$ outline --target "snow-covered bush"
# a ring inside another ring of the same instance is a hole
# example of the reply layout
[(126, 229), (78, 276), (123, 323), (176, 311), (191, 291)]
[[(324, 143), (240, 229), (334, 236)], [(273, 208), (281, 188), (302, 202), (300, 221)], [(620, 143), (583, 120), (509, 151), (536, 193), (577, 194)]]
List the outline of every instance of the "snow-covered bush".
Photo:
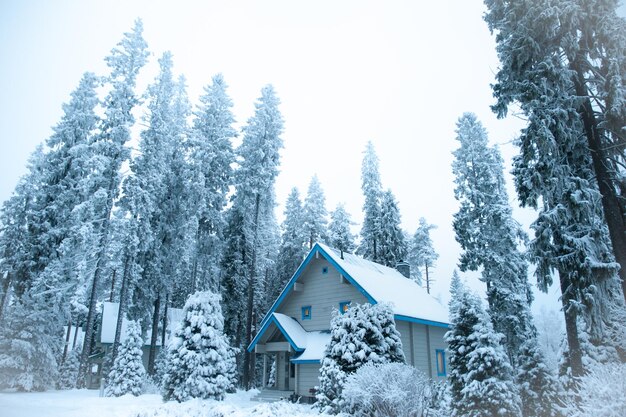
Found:
[(580, 378), (579, 383), (579, 391), (580, 405), (578, 409), (574, 402), (570, 402), (564, 411), (567, 416), (576, 417), (621, 417), (626, 416), (626, 364), (600, 364), (591, 369), (588, 374)]
[(183, 312), (183, 321), (170, 342), (164, 368), (162, 387), (164, 400), (174, 399), (179, 402), (194, 398), (204, 398), (223, 399), (225, 392), (232, 390), (235, 371), (234, 351), (229, 345), (227, 339), (223, 333), (224, 324), (219, 295), (209, 292), (197, 292), (190, 296), (185, 305)]
[(105, 396), (121, 396), (129, 393), (137, 396), (141, 394), (144, 381), (146, 375), (142, 360), (142, 351), (143, 341), (141, 335), (141, 329), (139, 323), (131, 321), (128, 325), (125, 339), (121, 345), (108, 376), (105, 391)]
[(336, 311), (331, 321), (331, 339), (326, 349), (320, 371), (320, 381), (317, 406), (323, 411), (330, 413), (337, 413), (341, 411), (341, 393), (345, 378), (366, 363), (376, 364), (405, 361), (400, 336), (396, 329), (391, 307), (383, 303), (374, 305), (366, 304), (353, 304), (343, 315)]
[(59, 368), (59, 378), (57, 382), (57, 389), (64, 390), (76, 388), (76, 384), (78, 376), (80, 357), (81, 352), (80, 347), (72, 350), (68, 353), (64, 362)]
[(431, 390), (430, 380), (424, 373), (409, 365), (401, 363), (388, 363), (386, 364), (366, 364), (347, 377), (343, 389), (343, 399), (345, 406), (345, 411), (356, 417), (381, 416), (412, 417), (422, 417), (430, 404)]

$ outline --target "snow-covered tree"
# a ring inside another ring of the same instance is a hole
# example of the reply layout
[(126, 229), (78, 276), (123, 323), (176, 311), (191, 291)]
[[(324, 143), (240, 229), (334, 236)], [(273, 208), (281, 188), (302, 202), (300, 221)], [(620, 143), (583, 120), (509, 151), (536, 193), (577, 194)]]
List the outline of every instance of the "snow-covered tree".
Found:
[(226, 197), (233, 182), (232, 166), (235, 160), (232, 141), (237, 135), (233, 125), (235, 121), (232, 111), (233, 104), (227, 92), (227, 85), (222, 75), (218, 74), (212, 78), (212, 84), (205, 87), (204, 94), (200, 98), (200, 104), (194, 113), (194, 121), (190, 141), (190, 163), (193, 176), (191, 187), (196, 198), (197, 233), (191, 275), (192, 286), (202, 288), (204, 282), (216, 284), (219, 272), (216, 267), (221, 259), (223, 247), (221, 243), (225, 227), (224, 208), (227, 202)]
[(57, 388), (61, 390), (66, 390), (75, 388), (78, 375), (79, 368), (80, 348), (69, 351), (67, 355), (64, 362), (59, 366), (59, 375), (57, 383)]
[(359, 247), (357, 253), (367, 259), (375, 262), (379, 262), (378, 247), (380, 239), (380, 216), (382, 192), (382, 188), (379, 170), (379, 160), (371, 141), (369, 141), (364, 152), (364, 157), (362, 163), (361, 171), (362, 189), (365, 200), (363, 208), (364, 218), (362, 228), (360, 233), (361, 237), (361, 242)]
[(530, 339), (523, 345), (519, 355), (519, 364), (517, 374), (515, 380), (519, 388), (523, 417), (559, 417), (561, 414), (562, 401), (559, 395), (559, 386), (558, 381), (554, 374), (554, 370), (548, 368), (538, 343), (534, 340)]
[[(411, 267), (411, 278), (422, 284), (422, 278), (425, 282), (428, 294), (430, 292), (431, 282), (430, 273), (430, 269), (434, 267), (434, 263), (438, 259), (439, 255), (435, 252), (432, 241), (430, 237), (430, 230), (435, 229), (437, 226), (428, 223), (422, 216), (419, 220), (418, 227), (413, 235), (409, 240), (408, 247), (407, 261)], [(425, 273), (422, 276), (422, 267)]]
[(512, 211), (505, 188), (502, 159), (498, 150), (489, 146), (485, 130), (474, 114), (466, 113), (457, 121), (457, 136), (460, 146), (454, 153), (453, 171), (455, 175), (455, 196), (460, 204), (460, 209), (454, 216), (453, 226), (456, 234), (456, 238), (463, 250), (460, 261), (461, 270), (477, 270), (482, 267), (481, 278), (487, 285), (487, 297), (489, 304), (489, 312), (496, 331), (504, 334), (506, 350), (512, 363), (516, 363), (522, 344), (529, 339), (535, 340), (536, 331), (533, 324), (530, 310), (531, 292), (527, 277), (527, 262), (518, 245), (526, 240), (520, 225), (512, 218)]
[(124, 38), (105, 60), (111, 71), (107, 80), (111, 88), (104, 101), (104, 117), (101, 128), (101, 133), (91, 145), (93, 170), (91, 174), (80, 186), (89, 197), (80, 208), (85, 223), (93, 223), (96, 240), (95, 262), (88, 299), (88, 311), (79, 378), (87, 374), (88, 359), (91, 352), (98, 289), (104, 269), (111, 229), (111, 215), (114, 201), (118, 197), (120, 180), (120, 170), (124, 162), (128, 160), (130, 151), (125, 145), (131, 138), (131, 128), (134, 123), (133, 108), (140, 102), (134, 91), (138, 73), (148, 59), (147, 45), (142, 35), (143, 25), (141, 21), (137, 20), (131, 32), (125, 33)]
[[(235, 329), (242, 333), (228, 334), (242, 350), (243, 357), (243, 385), (247, 387), (252, 380), (254, 357), (244, 349), (251, 342), (253, 325), (261, 313), (268, 262), (274, 251), (270, 248), (276, 243), (275, 229), (276, 225), (273, 213), (274, 205), (274, 185), (278, 170), (280, 156), (279, 152), (283, 145), (281, 136), (283, 129), (283, 119), (278, 107), (280, 102), (272, 85), (262, 88), (261, 98), (255, 103), (255, 113), (243, 129), (243, 140), (237, 151), (239, 167), (235, 173), (235, 183), (236, 193), (230, 210), (227, 241), (223, 262), (224, 272), (222, 284), (227, 321), (237, 323)], [(237, 309), (245, 296), (245, 309)], [(242, 311), (246, 311), (242, 318)]]
[(317, 397), (319, 409), (326, 412), (337, 413), (342, 411), (342, 401), (341, 394), (346, 377), (366, 363), (376, 364), (405, 361), (400, 335), (396, 329), (391, 307), (386, 304), (357, 304), (350, 306), (345, 313), (335, 312), (331, 322), (331, 339), (326, 348), (320, 371), (320, 385)]
[(325, 196), (317, 175), (314, 175), (310, 181), (306, 197), (304, 201), (303, 210), (303, 222), (302, 227), (304, 232), (310, 249), (316, 241), (321, 241), (325, 242), (327, 239), (327, 210), (325, 204)]
[(456, 275), (451, 284), (450, 318), (451, 328), (446, 334), (445, 339), (448, 345), (449, 357), (448, 379), (450, 386), (452, 416), (464, 417), (521, 416), (520, 400), (517, 388), (513, 381), (513, 372), (506, 354), (501, 344), (502, 335), (494, 331), (490, 318), (483, 309), (480, 299), (463, 286)]
[(331, 246), (343, 252), (352, 253), (356, 247), (355, 242), (355, 237), (351, 231), (351, 226), (353, 223), (350, 215), (346, 210), (344, 204), (338, 204), (335, 210), (331, 214), (331, 220), (328, 232), (329, 235), (328, 242)]
[(405, 260), (407, 253), (407, 245), (404, 233), (401, 227), (401, 220), (398, 206), (394, 196), (390, 189), (382, 194), (379, 225), (380, 227), (380, 238), (378, 242), (377, 251), (378, 260), (376, 262), (395, 268), (398, 262)]
[(305, 241), (308, 239), (302, 226), (303, 222), (303, 214), (302, 203), (300, 199), (298, 189), (293, 187), (286, 201), (284, 213), (284, 220), (281, 226), (282, 232), (281, 242), (276, 263), (276, 279), (268, 287), (267, 299), (274, 301), (305, 257), (306, 251)]
[(141, 334), (141, 329), (139, 323), (135, 321), (129, 321), (125, 339), (122, 343), (119, 351), (113, 362), (113, 365), (107, 377), (105, 392), (105, 396), (121, 396), (129, 393), (135, 396), (141, 395), (146, 372), (144, 368), (142, 359), (143, 353), (142, 348), (144, 343)]
[(197, 292), (189, 297), (183, 310), (184, 319), (169, 344), (162, 384), (164, 401), (173, 399), (180, 402), (193, 398), (211, 398), (221, 400), (226, 392), (232, 388), (235, 363), (233, 353), (223, 332), (223, 318), (220, 303), (220, 296), (210, 292)]

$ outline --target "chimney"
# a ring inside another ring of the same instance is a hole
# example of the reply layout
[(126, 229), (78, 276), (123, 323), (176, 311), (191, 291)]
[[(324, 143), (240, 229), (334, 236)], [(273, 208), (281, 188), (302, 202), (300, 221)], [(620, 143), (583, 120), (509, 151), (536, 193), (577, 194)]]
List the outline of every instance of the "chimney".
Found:
[(407, 278), (410, 278), (410, 265), (402, 260), (400, 260), (396, 265), (396, 267), (397, 271)]

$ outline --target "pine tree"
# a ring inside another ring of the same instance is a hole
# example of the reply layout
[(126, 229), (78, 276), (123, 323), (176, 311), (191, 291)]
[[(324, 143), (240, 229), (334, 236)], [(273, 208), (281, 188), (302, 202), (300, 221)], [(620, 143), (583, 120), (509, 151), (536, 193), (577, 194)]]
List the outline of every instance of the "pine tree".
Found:
[[(411, 267), (411, 277), (420, 284), (424, 278), (428, 294), (430, 290), (432, 280), (429, 273), (429, 269), (433, 267), (435, 262), (439, 256), (435, 251), (430, 236), (430, 231), (438, 226), (429, 224), (423, 217), (419, 219), (419, 225), (416, 231), (409, 241), (407, 259)], [(422, 274), (421, 268), (424, 268), (424, 276)]]
[[(280, 156), (279, 152), (283, 145), (281, 136), (283, 129), (283, 119), (278, 107), (280, 102), (272, 86), (268, 85), (262, 89), (262, 95), (255, 105), (255, 115), (249, 119), (243, 130), (243, 140), (237, 151), (239, 159), (239, 167), (235, 173), (236, 191), (233, 201), (230, 229), (235, 234), (228, 237), (229, 242), (224, 255), (226, 261), (223, 266), (225, 274), (223, 279), (225, 310), (241, 316), (241, 312), (246, 311), (243, 319), (244, 327), (238, 326), (245, 334), (228, 334), (232, 339), (242, 344), (237, 346), (243, 349), (243, 385), (248, 388), (253, 378), (254, 366), (254, 357), (244, 349), (251, 343), (253, 323), (260, 317), (260, 301), (264, 301), (265, 278), (268, 255), (263, 249), (274, 244), (275, 240), (269, 229), (274, 229), (276, 224), (273, 217), (274, 197), (274, 185), (278, 170)], [(245, 287), (246, 308), (237, 312), (236, 308), (243, 295), (239, 290)], [(244, 276), (245, 283), (235, 282)]]
[(226, 197), (233, 182), (232, 166), (235, 159), (231, 141), (236, 137), (236, 132), (232, 125), (235, 121), (231, 111), (233, 104), (227, 93), (227, 85), (222, 75), (218, 74), (212, 78), (212, 84), (204, 88), (205, 94), (200, 97), (200, 104), (194, 113), (195, 117), (190, 142), (190, 160), (193, 179), (191, 187), (197, 199), (197, 233), (191, 274), (192, 288), (194, 289), (206, 282), (216, 283), (219, 272), (214, 266), (219, 264), (224, 246), (220, 243), (224, 234), (225, 222), (223, 210), (227, 203)]
[(91, 352), (98, 289), (106, 262), (106, 252), (110, 238), (111, 224), (110, 220), (114, 202), (118, 195), (120, 180), (120, 169), (123, 163), (128, 160), (130, 150), (124, 146), (130, 138), (130, 128), (135, 121), (131, 111), (139, 102), (134, 92), (137, 74), (147, 60), (147, 46), (142, 36), (143, 26), (141, 21), (137, 20), (131, 32), (125, 34), (122, 40), (106, 59), (107, 63), (111, 70), (108, 80), (112, 87), (104, 102), (105, 109), (101, 135), (91, 144), (94, 172), (80, 185), (84, 192), (90, 196), (81, 209), (84, 223), (93, 222), (97, 242), (95, 246), (97, 250), (89, 294), (88, 311), (79, 378), (83, 378), (87, 372), (88, 359)]
[(351, 219), (350, 215), (346, 210), (344, 204), (338, 204), (335, 210), (331, 214), (331, 222), (329, 226), (329, 244), (342, 252), (352, 253), (356, 247), (354, 240), (355, 238), (351, 231), (351, 225), (354, 224)]
[(398, 206), (394, 196), (390, 189), (382, 194), (380, 216), (380, 235), (377, 251), (378, 263), (395, 268), (398, 262), (405, 260), (407, 253), (407, 246), (404, 233), (401, 228), (401, 220)]
[(537, 342), (531, 339), (522, 346), (520, 354), (520, 362), (515, 380), (519, 387), (522, 410), (522, 417), (533, 417), (537, 416), (546, 417), (559, 417), (561, 414), (559, 410), (562, 405), (558, 390), (559, 385), (557, 379), (552, 372), (546, 365), (545, 360)]
[(187, 301), (183, 310), (184, 318), (182, 323), (168, 347), (163, 380), (163, 397), (165, 401), (173, 399), (179, 402), (185, 401), (191, 398), (211, 398), (219, 400), (223, 399), (225, 393), (232, 388), (235, 363), (233, 353), (223, 332), (223, 318), (220, 305), (220, 296), (210, 292), (195, 292)]
[(405, 359), (399, 334), (396, 329), (392, 311), (390, 306), (385, 304), (358, 304), (349, 306), (348, 311), (343, 314), (336, 312), (331, 321), (331, 339), (326, 348), (320, 371), (320, 386), (317, 398), (319, 407), (321, 411), (335, 414), (342, 411), (341, 392), (346, 376), (354, 372), (365, 363), (382, 363), (399, 362), (404, 363)]
[(449, 366), (448, 379), (450, 386), (452, 416), (466, 417), (493, 416), (521, 416), (519, 395), (513, 380), (512, 370), (501, 344), (502, 335), (494, 331), (489, 317), (483, 309), (480, 300), (463, 286), (456, 275), (451, 286), (450, 316), (451, 326), (445, 337), (449, 353)]
[(365, 198), (363, 209), (364, 213), (364, 219), (361, 231), (361, 243), (356, 253), (367, 259), (376, 262), (380, 260), (378, 247), (380, 239), (380, 225), (382, 188), (379, 170), (379, 161), (371, 141), (369, 141), (364, 152), (364, 156), (361, 169), (362, 190)]
[(127, 328), (126, 337), (121, 346), (118, 354), (114, 359), (112, 368), (108, 375), (105, 396), (121, 396), (129, 393), (135, 396), (142, 394), (142, 387), (145, 377), (145, 371), (142, 360), (143, 350), (142, 352), (143, 340), (141, 336), (141, 329), (139, 323), (134, 321), (130, 321)]
[(284, 287), (303, 260), (306, 253), (306, 236), (302, 227), (303, 221), (303, 215), (302, 204), (299, 195), (298, 189), (294, 187), (291, 191), (285, 205), (284, 216), (284, 220), (281, 226), (282, 232), (282, 236), (276, 266), (276, 279), (269, 288), (267, 297), (273, 301)]
[(316, 174), (311, 179), (308, 189), (307, 195), (304, 201), (303, 212), (303, 222), (302, 226), (308, 242), (310, 250), (314, 243), (320, 241), (325, 242), (327, 239), (327, 210), (325, 206), (325, 198), (323, 190)]
[(486, 131), (473, 114), (466, 113), (457, 122), (457, 136), (460, 146), (454, 153), (453, 171), (456, 178), (455, 198), (460, 202), (460, 210), (455, 214), (453, 224), (456, 234), (456, 238), (463, 250), (460, 263), (461, 270), (477, 270), (482, 267), (481, 279), (487, 284), (487, 297), (489, 304), (489, 311), (496, 331), (504, 334), (506, 350), (512, 363), (516, 363), (522, 344), (529, 339), (536, 340), (536, 330), (532, 322), (529, 306), (531, 299), (531, 293), (527, 278), (527, 263), (523, 254), (519, 251), (518, 246), (526, 238), (520, 226), (512, 217), (512, 210), (509, 204), (504, 182), (502, 159), (497, 149), (488, 146)]
[(80, 348), (69, 351), (67, 355), (65, 360), (59, 368), (59, 377), (57, 383), (57, 388), (61, 390), (65, 390), (72, 389), (76, 388), (76, 380), (77, 380), (80, 362)]
[[(527, 162), (550, 169), (559, 165), (582, 165), (573, 169), (593, 171), (593, 175), (582, 178), (596, 185), (584, 184), (599, 193), (604, 220), (608, 227), (608, 235), (617, 263), (626, 265), (626, 240), (624, 218), (626, 207), (623, 197), (624, 127), (626, 123), (626, 88), (624, 81), (626, 74), (626, 55), (623, 50), (626, 39), (626, 22), (616, 14), (618, 2), (613, 0), (571, 2), (566, 0), (525, 3), (510, 3), (499, 0), (486, 1), (488, 12), (485, 17), (491, 31), (497, 33), (496, 40), (501, 66), (496, 76), (497, 82), (493, 87), (497, 103), (492, 107), (499, 117), (504, 117), (510, 104), (517, 101), (525, 114), (529, 115), (529, 126), (520, 138), (522, 153)], [(542, 138), (546, 136), (546, 130), (550, 132), (548, 145), (560, 147), (566, 156), (570, 146), (578, 149), (573, 158), (562, 158), (553, 151), (547, 154)], [(534, 180), (536, 192), (543, 194), (550, 184), (545, 172), (537, 172)], [(623, 297), (626, 297), (626, 267), (620, 270)], [(585, 158), (575, 159), (582, 151), (589, 152)], [(533, 125), (542, 130), (544, 135), (538, 137), (539, 132)]]

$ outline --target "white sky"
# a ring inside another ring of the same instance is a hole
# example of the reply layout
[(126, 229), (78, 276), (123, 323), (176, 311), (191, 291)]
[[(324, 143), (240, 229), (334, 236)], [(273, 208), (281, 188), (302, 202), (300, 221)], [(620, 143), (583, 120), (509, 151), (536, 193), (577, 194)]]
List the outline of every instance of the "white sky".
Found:
[[(458, 206), (454, 198), (451, 168), (455, 122), (465, 110), (475, 112), (489, 131), (491, 142), (500, 144), (509, 168), (514, 149), (510, 143), (524, 123), (515, 117), (497, 120), (488, 107), (493, 103), (490, 86), (498, 66), (494, 40), (482, 18), (484, 7), (481, 0), (431, 1), (278, 1), (158, 1), (0, 0), (0, 202), (8, 199), (20, 176), (25, 173), (26, 160), (37, 144), (45, 140), (62, 115), (61, 103), (66, 102), (84, 71), (107, 74), (104, 58), (138, 17), (143, 18), (146, 40), (153, 55), (141, 78), (142, 88), (155, 76), (158, 56), (168, 49), (174, 54), (175, 71), (187, 76), (190, 98), (194, 104), (213, 74), (222, 72), (228, 84), (239, 126), (253, 114), (253, 104), (264, 84), (273, 83), (281, 99), (285, 126), (281, 173), (277, 180), (278, 214), (282, 217), (282, 206), (291, 187), (296, 185), (304, 197), (310, 178), (317, 173), (324, 188), (329, 211), (342, 201), (355, 220), (360, 222), (363, 199), (360, 187), (360, 166), (366, 142), (372, 140), (380, 158), (383, 187), (392, 189), (398, 200), (405, 229), (413, 232), (421, 216), (440, 227), (431, 233), (440, 258), (434, 274), (436, 281), (433, 293), (447, 298), (449, 281), (460, 251), (450, 224)], [(553, 286), (550, 297), (539, 297), (536, 304), (557, 307), (558, 290)], [(515, 209), (518, 220), (527, 225), (533, 218), (532, 213)], [(511, 188), (512, 204), (518, 206)]]

